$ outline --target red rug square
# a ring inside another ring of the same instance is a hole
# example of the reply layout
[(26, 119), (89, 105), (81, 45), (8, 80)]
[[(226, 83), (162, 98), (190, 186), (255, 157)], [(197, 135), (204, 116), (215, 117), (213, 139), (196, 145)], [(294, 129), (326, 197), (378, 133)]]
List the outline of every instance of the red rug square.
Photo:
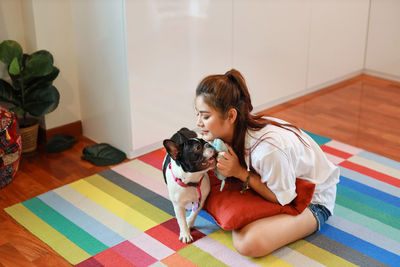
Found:
[(153, 257), (136, 246), (128, 241), (125, 241), (113, 247), (112, 249), (131, 263), (135, 265), (136, 266), (148, 266), (158, 261), (158, 260)]

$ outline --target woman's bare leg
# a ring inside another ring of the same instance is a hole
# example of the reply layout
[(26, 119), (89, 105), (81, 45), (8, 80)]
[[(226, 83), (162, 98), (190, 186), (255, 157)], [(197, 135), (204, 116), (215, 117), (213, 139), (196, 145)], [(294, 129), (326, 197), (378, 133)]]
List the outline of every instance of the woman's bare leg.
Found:
[(239, 230), (233, 231), (233, 242), (234, 246), (239, 253), (245, 256), (256, 257), (264, 256), (285, 245), (300, 239), (309, 235), (316, 231), (318, 227), (317, 220), (307, 207), (302, 213), (296, 216), (285, 214), (281, 214), (268, 217), (257, 220), (245, 226)]

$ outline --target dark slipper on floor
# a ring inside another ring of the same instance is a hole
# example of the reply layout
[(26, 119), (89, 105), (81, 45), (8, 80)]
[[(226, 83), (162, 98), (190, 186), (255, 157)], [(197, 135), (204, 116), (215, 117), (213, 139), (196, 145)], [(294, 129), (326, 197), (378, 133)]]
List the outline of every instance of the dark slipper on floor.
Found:
[(69, 149), (77, 142), (77, 139), (72, 136), (59, 134), (54, 136), (46, 143), (46, 147), (45, 148), (47, 153), (59, 153)]
[(127, 155), (123, 152), (110, 145), (105, 143), (101, 143), (96, 145), (88, 146), (83, 149), (83, 154), (81, 158), (90, 162), (96, 165), (103, 166), (114, 165), (120, 163), (125, 160), (126, 156)]

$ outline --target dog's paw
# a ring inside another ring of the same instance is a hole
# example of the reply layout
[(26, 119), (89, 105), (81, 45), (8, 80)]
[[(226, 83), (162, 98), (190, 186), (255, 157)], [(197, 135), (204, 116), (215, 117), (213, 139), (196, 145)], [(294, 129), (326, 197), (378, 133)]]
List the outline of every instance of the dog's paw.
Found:
[(179, 238), (179, 240), (183, 243), (189, 243), (193, 241), (193, 238), (190, 233), (185, 233), (181, 232)]

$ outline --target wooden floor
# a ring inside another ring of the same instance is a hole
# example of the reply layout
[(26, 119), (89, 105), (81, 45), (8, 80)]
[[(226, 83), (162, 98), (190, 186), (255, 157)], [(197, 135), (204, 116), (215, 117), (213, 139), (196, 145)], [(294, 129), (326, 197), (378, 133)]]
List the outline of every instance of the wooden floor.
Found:
[(400, 83), (381, 79), (365, 75), (361, 75), (354, 78), (285, 103), (269, 109), (262, 112), (263, 114), (280, 118), (308, 131), (327, 137), (376, 153), (395, 160), (400, 161)]
[[(355, 78), (266, 110), (264, 114), (280, 118), (290, 122), (305, 130), (341, 141), (396, 160), (400, 162), (400, 83), (393, 82), (369, 76), (362, 75)], [(12, 183), (0, 190), (0, 266), (71, 266), (46, 245), (18, 224), (4, 212), (4, 208), (36, 196), (53, 189), (104, 170), (107, 167), (98, 167), (80, 159), (84, 146), (95, 144), (84, 137), (80, 137), (78, 142), (72, 149), (56, 155), (46, 154), (42, 146), (35, 154), (23, 155), (18, 173)]]

